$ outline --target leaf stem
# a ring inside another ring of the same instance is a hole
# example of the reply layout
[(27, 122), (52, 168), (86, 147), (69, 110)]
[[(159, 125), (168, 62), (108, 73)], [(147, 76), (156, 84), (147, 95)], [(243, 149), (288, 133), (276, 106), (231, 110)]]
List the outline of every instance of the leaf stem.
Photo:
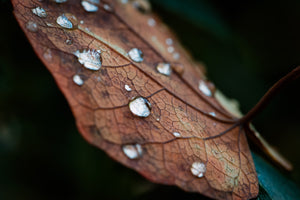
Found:
[(260, 100), (245, 116), (240, 119), (239, 120), (239, 124), (246, 124), (250, 122), (253, 118), (263, 110), (274, 97), (277, 93), (291, 82), (295, 80), (300, 77), (300, 65), (293, 70), (282, 78), (272, 86)]

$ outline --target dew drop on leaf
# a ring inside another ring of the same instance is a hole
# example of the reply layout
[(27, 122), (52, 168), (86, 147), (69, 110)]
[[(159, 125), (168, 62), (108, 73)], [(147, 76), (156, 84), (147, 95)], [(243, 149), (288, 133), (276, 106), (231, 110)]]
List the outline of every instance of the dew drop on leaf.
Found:
[(167, 50), (169, 53), (173, 53), (175, 49), (174, 48), (173, 46), (169, 46), (167, 49)]
[(178, 60), (180, 58), (180, 54), (176, 52), (173, 54), (173, 58), (176, 60)]
[(73, 43), (72, 39), (68, 39), (64, 42), (68, 45), (74, 44)]
[(151, 111), (151, 106), (150, 102), (146, 99), (142, 97), (137, 97), (135, 98), (129, 102), (129, 108), (132, 113), (137, 116), (142, 117), (148, 117), (150, 115)]
[(130, 159), (137, 159), (141, 157), (143, 153), (142, 148), (140, 144), (136, 144), (134, 145), (124, 145), (122, 148), (123, 151), (126, 156)]
[(81, 5), (82, 5), (85, 11), (90, 12), (97, 12), (98, 10), (98, 6), (94, 4), (93, 3), (95, 2), (92, 3), (88, 1), (81, 1)]
[(125, 85), (126, 92), (127, 90), (128, 92), (132, 91), (131, 87), (129, 85)]
[(110, 7), (108, 4), (104, 4), (103, 7), (106, 11), (112, 11), (111, 5)]
[(43, 8), (39, 7), (34, 8), (32, 9), (32, 13), (38, 16), (43, 18), (47, 17), (47, 13), (46, 12)]
[(199, 178), (203, 177), (205, 172), (206, 172), (206, 165), (204, 163), (200, 162), (194, 162), (191, 167), (191, 173), (195, 176)]
[(173, 135), (176, 137), (181, 137), (181, 134), (178, 132), (173, 132)]
[(148, 19), (148, 25), (152, 27), (154, 27), (156, 25), (156, 21), (152, 18)]
[(64, 3), (68, 1), (66, 0), (52, 0), (53, 2), (58, 3)]
[(78, 59), (79, 62), (86, 68), (92, 70), (98, 70), (101, 68), (102, 64), (101, 51), (99, 50), (89, 49), (85, 49), (81, 51), (79, 50), (77, 50), (74, 54)]
[(67, 14), (63, 14), (58, 17), (56, 21), (58, 25), (59, 25), (63, 28), (68, 29), (73, 29), (77, 28), (78, 24), (77, 18), (73, 15), (69, 13), (65, 13)]
[(128, 54), (131, 60), (133, 60), (135, 62), (142, 62), (143, 60), (143, 54), (141, 50), (136, 48), (131, 49), (128, 53)]
[(199, 83), (199, 87), (198, 85), (200, 91), (207, 96), (212, 96), (212, 92), (211, 91), (203, 80), (202, 79)]
[(83, 79), (80, 77), (81, 76), (77, 74), (73, 76), (73, 82), (79, 86), (82, 86), (84, 83)]
[(33, 32), (37, 32), (38, 28), (38, 26), (35, 22), (31, 21), (29, 21), (26, 23), (26, 27), (29, 31)]
[(172, 45), (173, 44), (173, 40), (171, 38), (167, 38), (166, 41), (167, 46), (168, 45)]
[(168, 76), (170, 76), (172, 71), (171, 67), (169, 63), (159, 63), (156, 67), (157, 71), (162, 74)]
[(214, 112), (209, 112), (209, 116), (210, 115), (215, 117), (216, 115), (216, 113)]

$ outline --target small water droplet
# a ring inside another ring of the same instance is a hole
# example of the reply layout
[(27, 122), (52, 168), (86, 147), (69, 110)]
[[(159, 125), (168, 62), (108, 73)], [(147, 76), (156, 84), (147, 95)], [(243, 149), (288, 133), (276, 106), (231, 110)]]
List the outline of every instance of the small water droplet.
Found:
[(90, 12), (97, 12), (98, 10), (98, 6), (88, 1), (81, 1), (81, 5), (82, 5), (85, 11)]
[(152, 18), (148, 19), (148, 25), (152, 27), (154, 27), (156, 25), (156, 21)]
[(170, 75), (172, 71), (171, 67), (169, 63), (159, 63), (156, 67), (157, 71), (162, 74), (167, 76), (171, 76)]
[(78, 85), (78, 86), (82, 86), (84, 83), (83, 79), (79, 76), (81, 75), (77, 75), (77, 74), (73, 76), (73, 79), (74, 83)]
[(155, 120), (159, 122), (161, 120), (158, 118)]
[(133, 145), (124, 145), (122, 148), (123, 151), (126, 156), (130, 159), (137, 159), (141, 157), (143, 153), (143, 152), (142, 148), (140, 144), (137, 144)]
[(176, 52), (173, 54), (173, 58), (176, 60), (178, 60), (180, 58), (180, 54)]
[(132, 91), (131, 87), (129, 85), (125, 85), (126, 92), (127, 90), (128, 92)]
[(205, 172), (206, 172), (206, 165), (204, 163), (200, 162), (194, 162), (191, 167), (191, 171), (193, 175), (199, 178), (203, 177)]
[(211, 91), (203, 80), (202, 79), (199, 83), (199, 90), (204, 94), (207, 96), (212, 96), (212, 92)]
[(148, 117), (150, 115), (151, 111), (151, 106), (150, 102), (146, 99), (142, 97), (137, 97), (130, 101), (129, 104), (129, 108), (132, 113), (137, 116), (142, 117)]
[(46, 60), (51, 61), (52, 59), (52, 53), (50, 49), (48, 49), (44, 52), (43, 56)]
[(112, 9), (110, 5), (106, 4), (104, 4), (103, 7), (106, 11), (112, 11)]
[(166, 41), (167, 46), (168, 45), (172, 45), (173, 44), (173, 40), (171, 38), (167, 38)]
[(84, 21), (82, 20), (80, 20), (80, 24), (84, 24)]
[(59, 25), (63, 28), (68, 29), (73, 29), (77, 28), (78, 24), (77, 18), (73, 15), (69, 13), (65, 13), (65, 14), (60, 15), (57, 19), (56, 21), (58, 25)]
[(131, 49), (128, 53), (128, 54), (131, 60), (133, 60), (135, 62), (142, 62), (143, 60), (143, 54), (141, 50), (136, 48)]
[(42, 8), (41, 7), (37, 7), (33, 9), (32, 8), (32, 13), (38, 16), (43, 18), (47, 17), (47, 15), (46, 11)]
[(72, 39), (68, 39), (64, 42), (68, 45), (74, 44), (73, 43)]
[(52, 0), (53, 2), (58, 3), (64, 3), (68, 1), (66, 0)]
[(216, 113), (214, 112), (209, 112), (209, 116), (210, 115), (214, 117), (216, 117)]
[(167, 48), (167, 50), (169, 53), (173, 53), (175, 49), (173, 48), (175, 47), (171, 46)]
[(37, 32), (38, 28), (38, 26), (35, 22), (31, 21), (29, 21), (26, 23), (26, 27), (29, 31), (33, 32)]
[(182, 64), (178, 63), (175, 63), (171, 65), (172, 69), (177, 73), (180, 75), (182, 75), (184, 72), (184, 66)]
[(172, 134), (176, 137), (181, 137), (181, 134), (177, 132), (175, 132)]
[(74, 54), (78, 59), (79, 62), (86, 68), (92, 70), (98, 70), (101, 68), (102, 64), (101, 51), (100, 52), (93, 49), (85, 49), (81, 51), (77, 50)]

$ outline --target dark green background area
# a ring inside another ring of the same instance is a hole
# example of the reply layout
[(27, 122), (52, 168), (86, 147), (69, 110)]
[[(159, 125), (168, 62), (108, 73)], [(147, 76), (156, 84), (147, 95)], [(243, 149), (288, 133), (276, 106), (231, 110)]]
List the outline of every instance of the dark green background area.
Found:
[[(1, 46), (0, 55), (0, 199), (133, 199), (204, 199), (199, 194), (188, 194), (174, 187), (156, 185), (145, 180), (135, 172), (124, 167), (108, 158), (105, 153), (87, 144), (77, 131), (72, 113), (50, 74), (36, 56), (13, 16), (10, 1), (2, 0), (0, 6), (0, 17), (1, 21), (0, 42)], [(264, 0), (225, 1), (221, 0), (153, 0), (153, 8), (176, 33), (182, 42), (197, 60), (204, 62), (207, 66), (208, 76), (226, 95), (240, 101), (242, 111), (246, 113), (276, 80), (300, 64), (300, 1), (290, 0), (276, 2)], [(300, 79), (275, 98), (266, 109), (254, 121), (257, 129), (289, 159), (295, 164), (295, 170), (291, 173), (283, 172), (284, 176), (300, 183), (300, 120), (299, 94)], [(258, 172), (266, 177), (280, 177), (271, 173), (275, 167), (266, 168), (257, 157)], [(252, 150), (261, 155), (263, 154), (252, 145)], [(274, 182), (280, 182), (279, 178), (270, 180)]]

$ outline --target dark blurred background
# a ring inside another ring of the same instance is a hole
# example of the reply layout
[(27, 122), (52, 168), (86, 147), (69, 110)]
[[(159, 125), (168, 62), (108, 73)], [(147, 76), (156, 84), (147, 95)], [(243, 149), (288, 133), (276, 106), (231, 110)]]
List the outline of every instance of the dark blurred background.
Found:
[[(190, 199), (203, 198), (193, 194), (187, 194), (174, 187), (162, 186), (150, 183), (131, 170), (124, 167), (108, 158), (105, 153), (87, 144), (77, 131), (72, 113), (50, 74), (36, 56), (13, 16), (11, 3), (7, 0), (1, 0), (0, 9), (1, 28), (0, 35), (1, 52), (0, 57), (0, 199), (127, 199)], [(153, 10), (162, 16), (163, 20), (172, 27), (182, 42), (196, 59), (206, 64), (209, 78), (229, 97), (239, 100), (243, 113), (249, 111), (270, 86), (300, 63), (299, 49), (300, 45), (300, 1), (294, 0), (279, 1), (257, 0), (225, 0), (153, 0)], [(267, 140), (278, 148), (295, 166), (295, 172), (283, 174), (299, 184), (300, 180), (300, 114), (300, 79), (280, 93), (254, 121), (255, 126)], [(254, 152), (261, 153), (253, 147)]]

